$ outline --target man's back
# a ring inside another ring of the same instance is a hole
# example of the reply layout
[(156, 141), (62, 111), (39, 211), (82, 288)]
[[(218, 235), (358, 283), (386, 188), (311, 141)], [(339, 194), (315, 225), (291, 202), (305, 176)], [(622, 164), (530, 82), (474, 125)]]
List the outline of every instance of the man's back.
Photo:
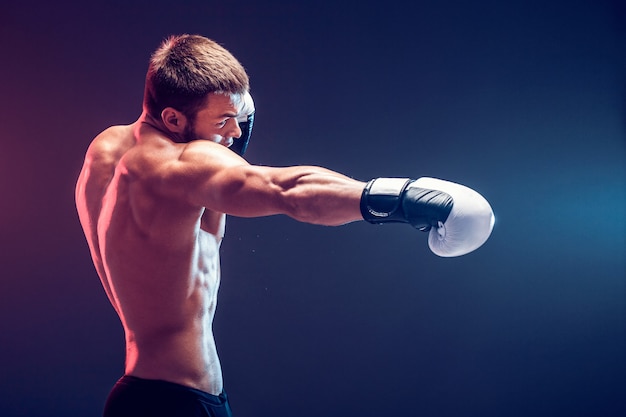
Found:
[(76, 189), (77, 207), (97, 271), (109, 298), (124, 326), (127, 347), (126, 374), (144, 378), (165, 380), (197, 388), (216, 395), (222, 392), (222, 376), (211, 329), (220, 277), (218, 252), (224, 228), (224, 215), (191, 204), (161, 180), (169, 164), (180, 156), (186, 145), (178, 144), (164, 138), (154, 129), (138, 124), (109, 128), (91, 143)]

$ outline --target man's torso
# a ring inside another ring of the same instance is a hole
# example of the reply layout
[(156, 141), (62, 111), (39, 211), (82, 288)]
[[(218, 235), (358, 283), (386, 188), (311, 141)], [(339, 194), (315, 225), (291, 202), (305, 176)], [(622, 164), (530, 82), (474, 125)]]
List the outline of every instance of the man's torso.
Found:
[(168, 189), (161, 177), (167, 172), (167, 164), (178, 157), (184, 146), (159, 138), (157, 133), (135, 125), (110, 128), (94, 139), (77, 185), (76, 197), (79, 214), (98, 274), (111, 302), (121, 319), (126, 335), (127, 356), (125, 373), (148, 379), (161, 379), (193, 387), (217, 395), (222, 392), (222, 378), (211, 327), (216, 305), (220, 278), (219, 247), (223, 236), (225, 215), (191, 205), (176, 190)]

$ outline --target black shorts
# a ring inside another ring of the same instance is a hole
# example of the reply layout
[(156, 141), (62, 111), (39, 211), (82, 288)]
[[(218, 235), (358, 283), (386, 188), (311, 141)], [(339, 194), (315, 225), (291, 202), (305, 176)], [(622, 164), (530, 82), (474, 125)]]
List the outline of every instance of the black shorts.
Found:
[(225, 391), (217, 396), (196, 389), (165, 381), (144, 379), (126, 375), (119, 379), (108, 396), (104, 410), (103, 417), (229, 417), (233, 417)]

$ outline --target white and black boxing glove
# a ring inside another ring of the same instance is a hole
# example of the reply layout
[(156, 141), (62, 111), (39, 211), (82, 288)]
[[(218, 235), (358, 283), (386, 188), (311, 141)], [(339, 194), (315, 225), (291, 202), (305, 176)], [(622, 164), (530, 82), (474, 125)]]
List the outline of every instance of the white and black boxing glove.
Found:
[(241, 107), (237, 119), (241, 132), (241, 136), (233, 141), (233, 145), (229, 148), (241, 156), (244, 154), (248, 146), (250, 139), (254, 121), (255, 109), (254, 102), (249, 92), (247, 92), (242, 96)]
[(459, 184), (433, 178), (424, 177), (416, 180), (404, 178), (379, 178), (369, 181), (364, 189), (361, 199), (361, 213), (366, 221), (376, 224), (395, 222), (408, 223), (420, 230), (429, 232), (429, 248), (438, 256), (451, 257), (464, 255), (480, 247), (490, 236), (495, 220), (491, 207), (484, 197), (474, 190)]

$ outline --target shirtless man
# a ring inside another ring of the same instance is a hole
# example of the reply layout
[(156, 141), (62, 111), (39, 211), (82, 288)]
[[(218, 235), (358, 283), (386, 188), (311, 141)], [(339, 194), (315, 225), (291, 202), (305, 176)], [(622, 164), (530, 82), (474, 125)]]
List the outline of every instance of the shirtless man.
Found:
[[(492, 210), (480, 195), (462, 186), (434, 179), (378, 179), (365, 183), (321, 167), (303, 166), (279, 168), (249, 165), (231, 146), (242, 153), (247, 145), (254, 111), (246, 71), (228, 51), (209, 39), (192, 34), (168, 38), (153, 54), (147, 74), (142, 114), (134, 124), (107, 128), (91, 142), (76, 187), (76, 204), (96, 270), (125, 331), (126, 359), (124, 375), (112, 389), (105, 407), (104, 416), (231, 416), (230, 407), (224, 389), (212, 328), (220, 279), (219, 248), (224, 235), (225, 215), (252, 217), (284, 214), (302, 222), (326, 225), (338, 225), (364, 219), (372, 223), (403, 222), (430, 232), (431, 249), (442, 256), (454, 256), (474, 250), (488, 238), (493, 222)], [(477, 207), (468, 215), (456, 213), (459, 206)], [(465, 238), (448, 243), (446, 231)]]

